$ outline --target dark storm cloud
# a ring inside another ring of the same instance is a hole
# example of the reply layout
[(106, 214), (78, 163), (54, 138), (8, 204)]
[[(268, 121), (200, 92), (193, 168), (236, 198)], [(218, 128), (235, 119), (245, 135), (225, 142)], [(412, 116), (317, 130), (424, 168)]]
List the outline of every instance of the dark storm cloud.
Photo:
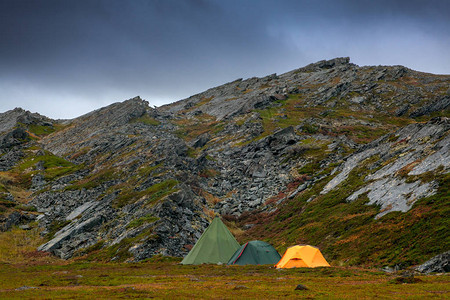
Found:
[(440, 73), (450, 73), (450, 60), (448, 56), (450, 19), (450, 1), (315, 1), (311, 0), (297, 1), (218, 1), (135, 0), (131, 1), (102, 0), (94, 1), (46, 1), (0, 0), (0, 91), (0, 112), (18, 106), (55, 117), (74, 117), (106, 104), (140, 95), (155, 105), (178, 100), (208, 88), (240, 77), (261, 76), (272, 73), (288, 71), (317, 60), (341, 56), (351, 56), (353, 62), (360, 64), (402, 64), (419, 70)]

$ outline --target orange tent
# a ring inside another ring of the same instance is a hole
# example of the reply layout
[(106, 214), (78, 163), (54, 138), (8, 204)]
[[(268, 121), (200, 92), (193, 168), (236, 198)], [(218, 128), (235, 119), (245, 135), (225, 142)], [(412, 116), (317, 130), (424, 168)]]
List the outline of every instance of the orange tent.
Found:
[(274, 266), (277, 268), (282, 268), (305, 267), (320, 267), (324, 266), (328, 267), (330, 266), (323, 256), (318, 248), (308, 245), (297, 245), (287, 249), (280, 261)]

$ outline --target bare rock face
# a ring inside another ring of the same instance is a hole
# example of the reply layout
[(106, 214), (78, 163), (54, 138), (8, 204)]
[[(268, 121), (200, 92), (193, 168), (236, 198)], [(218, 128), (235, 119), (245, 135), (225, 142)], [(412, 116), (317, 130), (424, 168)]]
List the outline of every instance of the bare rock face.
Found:
[(23, 146), (29, 143), (32, 139), (28, 126), (32, 125), (47, 128), (53, 128), (53, 124), (55, 121), (41, 115), (24, 110), (20, 108), (16, 108), (14, 109), (0, 114), (0, 171), (6, 171), (12, 168), (24, 155), (22, 151)]
[(98, 145), (94, 142), (97, 137), (105, 137), (101, 142), (109, 138), (105, 143), (109, 143), (114, 142), (114, 137), (110, 134), (116, 130), (120, 132), (122, 126), (124, 126), (129, 122), (142, 116), (148, 111), (151, 112), (152, 109), (148, 107), (148, 102), (137, 97), (127, 100), (122, 103), (115, 103), (77, 118), (71, 121), (69, 126), (62, 131), (56, 136), (48, 139), (44, 139), (45, 148), (58, 155), (67, 152), (67, 145), (71, 145), (71, 150), (75, 151), (82, 148), (100, 146), (107, 146), (105, 145)]
[[(207, 227), (197, 195), (193, 194), (190, 187), (182, 184), (177, 180), (172, 172), (176, 170), (183, 173), (196, 169), (196, 161), (186, 156), (187, 147), (184, 142), (169, 132), (160, 131), (156, 125), (146, 125), (145, 121), (155, 116), (154, 111), (148, 107), (146, 102), (137, 97), (120, 104), (115, 104), (76, 119), (64, 130), (42, 139), (48, 150), (71, 158), (76, 162), (93, 164), (90, 170), (86, 169), (61, 177), (45, 186), (51, 189), (39, 194), (30, 202), (42, 213), (39, 221), (41, 226), (45, 228), (44, 234), (51, 234), (52, 239), (38, 249), (51, 252), (63, 258), (69, 258), (79, 249), (87, 248), (101, 242), (110, 247), (122, 246), (130, 250), (129, 254), (136, 260), (144, 259), (156, 254), (179, 256), (183, 254), (181, 245), (193, 244), (200, 230)], [(53, 233), (50, 229), (59, 224), (64, 225), (59, 231)], [(98, 183), (90, 185), (90, 180), (98, 180)], [(104, 174), (104, 168), (110, 170), (108, 174)], [(132, 238), (136, 240), (133, 244), (129, 243)], [(157, 176), (152, 176), (152, 168)], [(85, 189), (82, 184), (89, 184)], [(65, 147), (69, 142), (71, 147)]]
[[(103, 218), (101, 215), (97, 215), (79, 224), (72, 224), (63, 228), (59, 231), (55, 233), (55, 238), (44, 244), (38, 247), (38, 251), (48, 251), (52, 252), (56, 254), (62, 258), (69, 258), (73, 253), (73, 251), (69, 251), (81, 245), (86, 246), (88, 245), (89, 237), (86, 233), (97, 227), (103, 223)], [(63, 244), (63, 242), (70, 240), (70, 245)], [(73, 238), (78, 235), (77, 239)], [(81, 240), (80, 235), (83, 235)]]
[(10, 131), (16, 127), (21, 123), (27, 125), (32, 124), (46, 126), (52, 126), (52, 120), (36, 113), (32, 113), (24, 110), (20, 108), (15, 108), (15, 109), (8, 111), (4, 113), (0, 113), (0, 134), (6, 132)]
[(381, 211), (376, 217), (380, 217), (391, 211), (400, 211), (405, 212), (409, 210), (416, 200), (433, 195), (437, 189), (437, 184), (433, 182), (423, 182), (419, 180), (407, 182), (406, 176), (419, 175), (429, 172), (439, 170), (445, 173), (450, 169), (450, 134), (449, 136), (450, 123), (448, 118), (437, 118), (426, 124), (414, 124), (406, 127), (393, 135), (394, 139), (390, 142), (380, 140), (373, 143), (360, 152), (348, 157), (340, 173), (331, 180), (324, 188), (322, 193), (327, 193), (344, 181), (350, 172), (364, 160), (377, 155), (388, 163), (383, 167), (365, 178), (368, 184), (356, 191), (346, 199), (353, 202), (361, 195), (367, 193), (369, 204), (377, 204), (381, 206)]
[(410, 117), (419, 117), (424, 115), (428, 115), (434, 112), (441, 111), (449, 108), (450, 104), (450, 96), (447, 95), (439, 99), (433, 103), (426, 105), (422, 107), (410, 114)]
[(426, 262), (416, 267), (415, 269), (420, 272), (425, 273), (430, 273), (434, 272), (439, 273), (443, 273), (450, 272), (450, 251), (437, 255)]
[[(324, 60), (301, 69), (280, 75), (274, 74), (261, 78), (254, 77), (246, 80), (238, 79), (234, 81), (218, 87), (210, 89), (204, 92), (173, 104), (167, 105), (160, 108), (161, 110), (176, 113), (184, 109), (196, 106), (202, 102), (202, 106), (188, 113), (188, 116), (194, 114), (203, 113), (211, 115), (215, 117), (219, 120), (228, 119), (237, 115), (250, 112), (255, 109), (262, 109), (272, 105), (278, 101), (287, 99), (287, 94), (298, 93), (298, 89), (295, 86), (301, 82), (313, 80), (325, 81), (326, 75), (330, 69), (339, 69), (343, 70), (356, 66), (349, 63), (349, 58), (338, 58), (327, 61)], [(311, 74), (311, 76), (299, 76), (300, 71), (306, 74)], [(339, 93), (340, 89), (334, 89), (335, 93)], [(317, 74), (315, 72), (320, 73), (316, 79)]]
[[(3, 231), (7, 231), (14, 227), (15, 226), (27, 226), (25, 224), (35, 220), (36, 219), (35, 215), (29, 213), (14, 211), (10, 213), (5, 215), (0, 215), (0, 232)], [(14, 202), (13, 200), (10, 202)]]
[[(343, 202), (353, 203), (362, 197), (378, 207), (377, 219), (393, 211), (408, 212), (419, 200), (436, 194), (441, 187), (438, 178), (445, 176), (450, 170), (448, 104), (447, 91), (450, 77), (421, 73), (399, 66), (360, 67), (351, 63), (348, 57), (322, 61), (279, 75), (273, 74), (260, 78), (238, 79), (177, 102), (157, 108), (150, 108), (147, 101), (137, 97), (105, 107), (71, 120), (56, 121), (19, 109), (0, 114), (0, 171), (5, 172), (0, 179), (0, 191), (6, 195), (20, 187), (30, 200), (27, 204), (37, 210), (26, 214), (18, 203), (11, 204), (0, 197), (0, 220), (12, 219), (15, 225), (25, 223), (25, 219), (16, 216), (34, 215), (48, 241), (38, 248), (66, 259), (99, 251), (110, 260), (139, 261), (157, 255), (184, 256), (196, 242), (215, 213), (231, 219), (256, 213), (270, 214), (292, 203), (306, 192), (317, 191), (305, 203), (314, 203), (316, 196), (336, 192), (361, 170), (361, 183), (345, 195)], [(246, 224), (240, 230), (251, 229), (255, 224)]]
[(347, 198), (348, 201), (353, 201), (366, 192), (369, 199), (368, 204), (376, 204), (381, 207), (381, 211), (377, 216), (378, 218), (392, 211), (400, 211), (405, 212), (409, 210), (417, 199), (424, 198), (435, 194), (437, 185), (433, 182), (429, 183), (423, 183), (419, 181), (408, 183), (404, 180), (393, 178), (384, 178), (373, 182), (360, 189)]

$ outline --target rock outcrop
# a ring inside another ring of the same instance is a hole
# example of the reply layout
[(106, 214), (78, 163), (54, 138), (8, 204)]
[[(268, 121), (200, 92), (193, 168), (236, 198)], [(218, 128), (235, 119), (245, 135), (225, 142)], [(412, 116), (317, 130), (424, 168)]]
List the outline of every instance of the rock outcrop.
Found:
[(427, 172), (437, 171), (447, 173), (450, 167), (450, 137), (448, 133), (450, 128), (450, 118), (436, 118), (425, 124), (412, 124), (389, 136), (384, 137), (364, 147), (362, 151), (348, 157), (341, 172), (324, 187), (322, 193), (327, 193), (345, 180), (349, 173), (363, 161), (375, 156), (379, 157), (376, 163), (384, 166), (366, 177), (367, 185), (353, 193), (347, 200), (354, 201), (361, 195), (367, 193), (369, 204), (376, 204), (380, 206), (382, 211), (376, 217), (380, 217), (392, 211), (400, 211), (405, 212), (409, 210), (417, 199), (433, 195), (436, 191), (437, 184), (426, 177), (425, 181), (417, 180), (408, 183), (408, 177), (422, 175)]
[(425, 273), (433, 273), (431, 272), (441, 273), (450, 272), (450, 251), (447, 251), (447, 252), (437, 255), (424, 263), (416, 267), (415, 269), (420, 272)]

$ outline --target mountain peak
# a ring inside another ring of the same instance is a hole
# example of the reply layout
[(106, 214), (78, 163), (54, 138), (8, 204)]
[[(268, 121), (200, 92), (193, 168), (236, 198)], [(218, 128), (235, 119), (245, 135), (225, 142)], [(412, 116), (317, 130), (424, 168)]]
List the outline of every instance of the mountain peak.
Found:
[(0, 133), (10, 130), (20, 124), (31, 125), (29, 124), (42, 125), (50, 124), (54, 121), (49, 118), (44, 116), (43, 116), (38, 113), (31, 113), (31, 112), (18, 107), (17, 107), (12, 110), (7, 111), (3, 113), (0, 113)]

